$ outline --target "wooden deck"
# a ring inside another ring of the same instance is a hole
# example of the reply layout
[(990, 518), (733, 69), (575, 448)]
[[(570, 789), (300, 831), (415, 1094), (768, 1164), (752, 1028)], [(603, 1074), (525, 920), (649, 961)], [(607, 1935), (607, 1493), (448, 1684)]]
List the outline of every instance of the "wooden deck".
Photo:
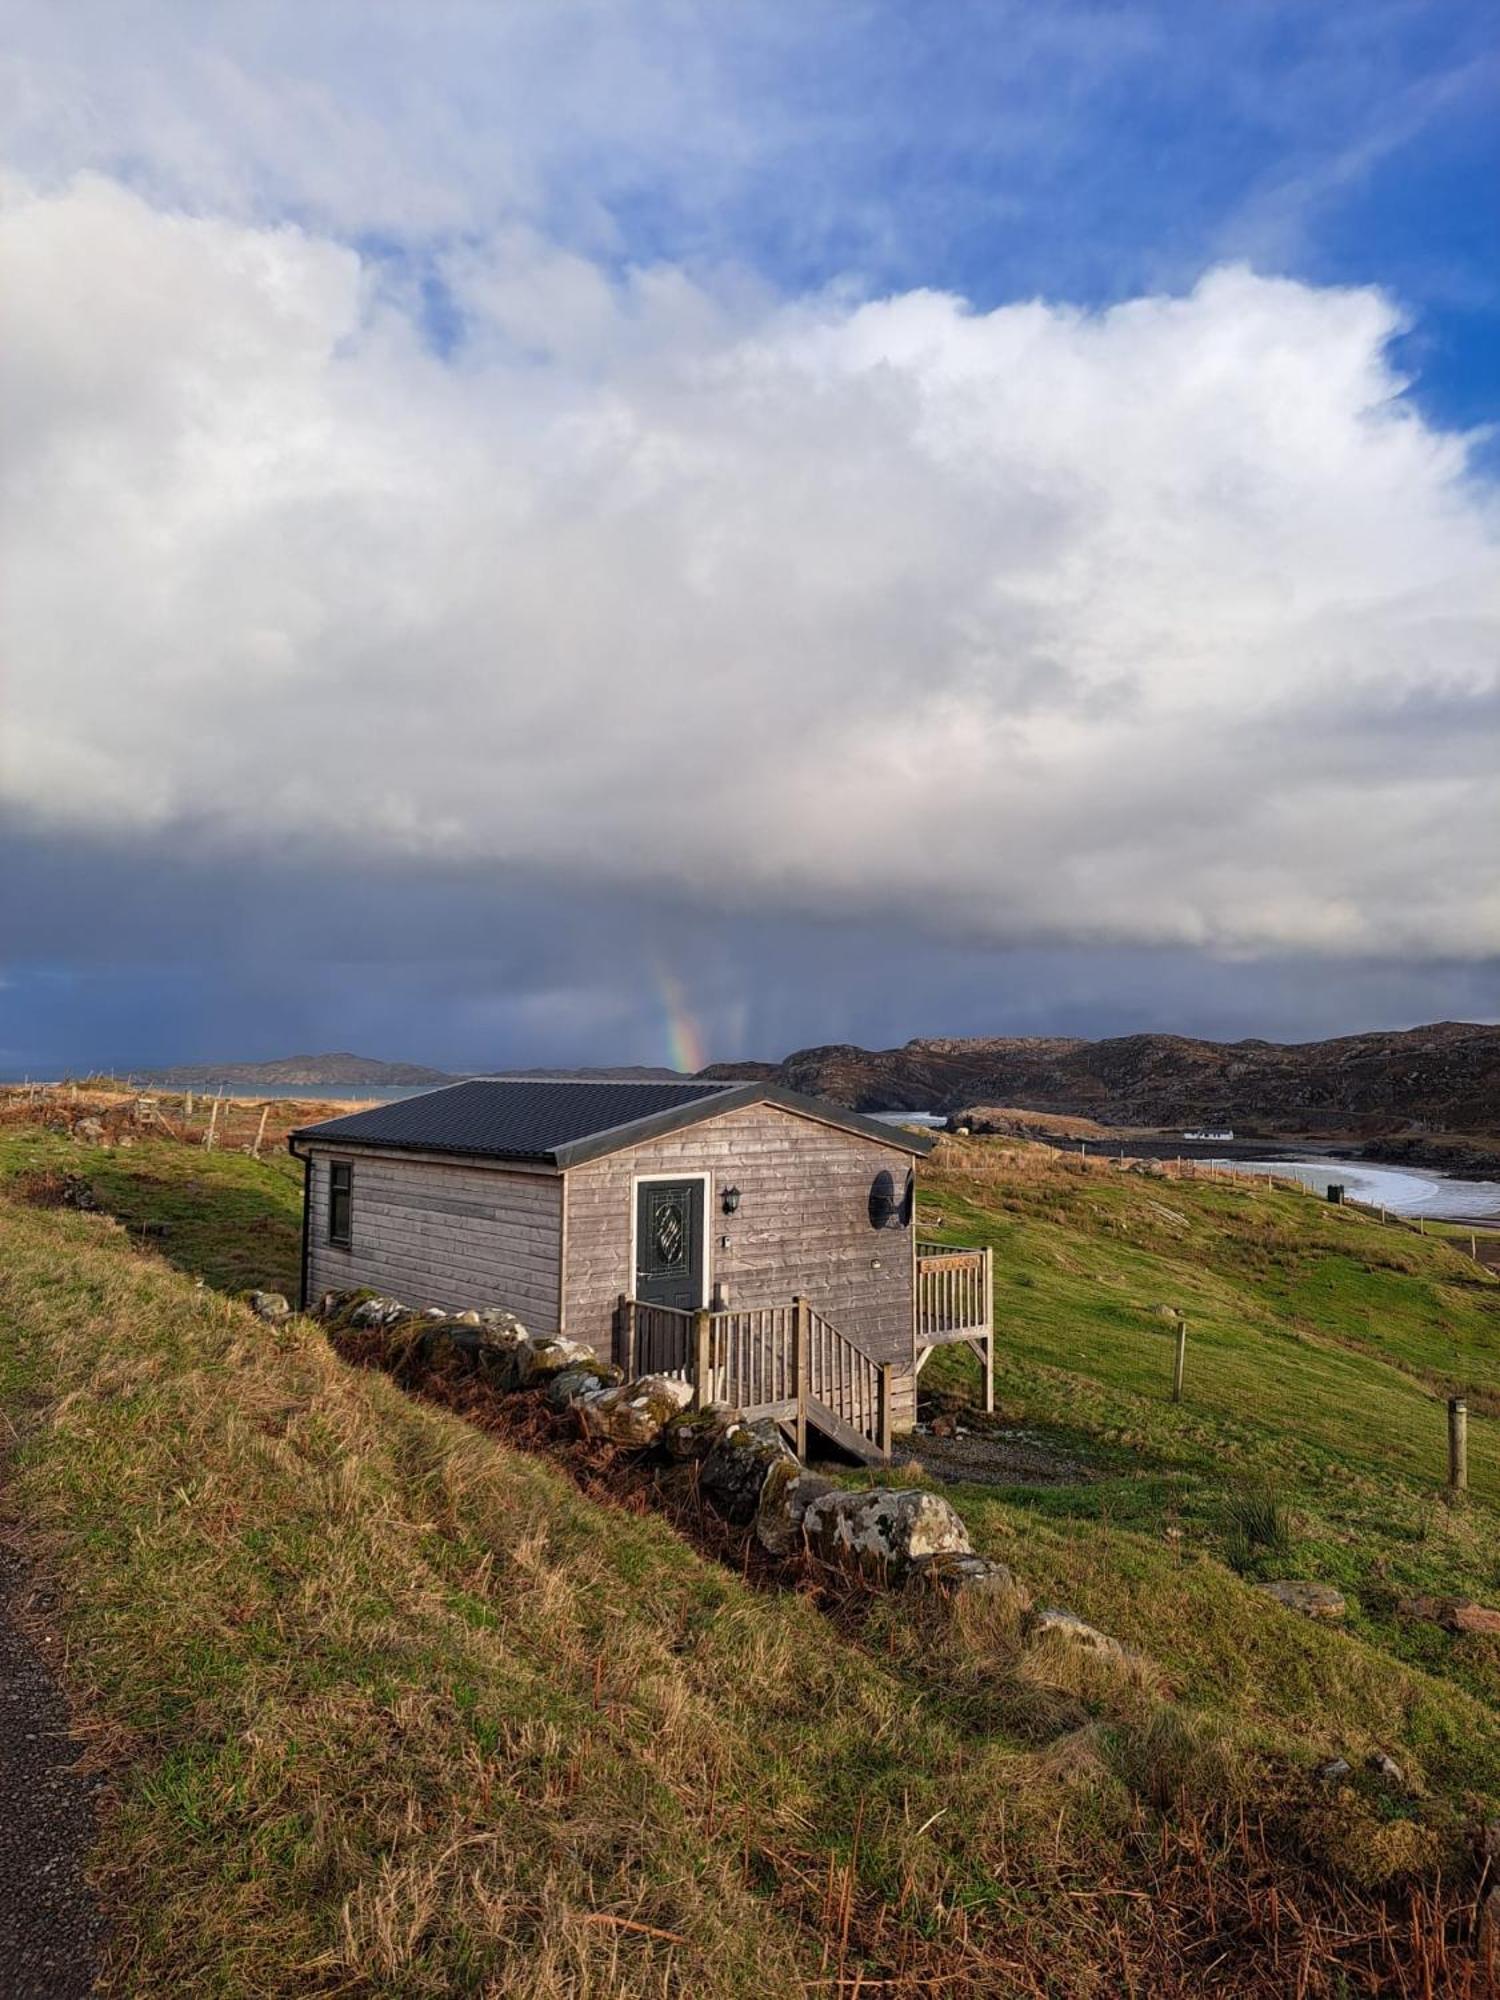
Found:
[[(750, 1308), (692, 1311), (650, 1304), (622, 1295), (617, 1300), (615, 1356), (629, 1377), (658, 1373), (692, 1383), (696, 1408), (716, 1404), (739, 1409), (747, 1418), (772, 1418), (795, 1435), (799, 1456), (804, 1454), (809, 1424), (852, 1453), (874, 1463), (890, 1458), (895, 1363), (878, 1361), (803, 1298)], [(917, 1245), (912, 1366), (902, 1377), (913, 1380), (937, 1346), (963, 1341), (978, 1355), (983, 1369), (985, 1409), (993, 1411), (993, 1267), (991, 1250)]]
[(794, 1433), (799, 1457), (804, 1455), (809, 1424), (841, 1447), (871, 1463), (888, 1459), (891, 1450), (894, 1364), (878, 1362), (800, 1297), (784, 1305), (697, 1312), (649, 1304), (622, 1295), (618, 1302), (616, 1358), (629, 1376), (657, 1373), (691, 1382), (695, 1408), (717, 1403), (740, 1410), (749, 1419), (769, 1417)]
[(920, 1240), (917, 1245), (915, 1328), (915, 1370), (917, 1375), (938, 1346), (962, 1341), (977, 1354), (983, 1372), (984, 1408), (992, 1413), (994, 1405), (993, 1382), (993, 1252), (988, 1248), (957, 1248)]

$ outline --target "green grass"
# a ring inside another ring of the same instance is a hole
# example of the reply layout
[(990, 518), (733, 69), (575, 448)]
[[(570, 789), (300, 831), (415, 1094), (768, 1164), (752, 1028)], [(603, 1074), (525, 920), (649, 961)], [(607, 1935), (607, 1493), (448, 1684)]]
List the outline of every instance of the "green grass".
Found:
[[(851, 1990), (1079, 1995), (1285, 1992), (1285, 1965), (1308, 1961), (1309, 1993), (1362, 1990), (1368, 1956), (1445, 1948), (1424, 1884), (1462, 1883), (1479, 1825), (1500, 1813), (1493, 1647), (1395, 1619), (1397, 1590), (1497, 1582), (1492, 1418), (1475, 1418), (1480, 1490), (1464, 1508), (1441, 1503), (1435, 1451), (1418, 1452), (1434, 1309), (1474, 1390), (1493, 1380), (1495, 1287), (1455, 1279), (1443, 1245), (1389, 1240), (1409, 1265), (1361, 1255), (1360, 1220), (1305, 1203), (1045, 1165), (992, 1148), (945, 1148), (928, 1193), (948, 1237), (996, 1243), (1004, 1411), (1069, 1443), (1101, 1476), (1074, 1488), (956, 1491), (978, 1546), (1006, 1560), (1036, 1600), (1067, 1605), (1138, 1652), (1105, 1664), (1026, 1636), (1012, 1599), (951, 1621), (887, 1597), (828, 1618), (797, 1592), (757, 1590), (697, 1552), (662, 1519), (588, 1501), (558, 1470), (340, 1363), (308, 1322), (269, 1331), (215, 1286), (290, 1285), (299, 1187), (285, 1164), (156, 1143), (103, 1151), (24, 1133), (0, 1139), (0, 1174), (77, 1171), (123, 1216), (172, 1224), (158, 1256), (100, 1217), (0, 1204), (0, 1410), (15, 1434), (4, 1507), (59, 1592), (72, 1693), (111, 1775), (95, 1877), (113, 1923), (108, 1989), (133, 1994), (750, 1995)], [(1329, 1576), (1351, 1591), (1350, 1630), (1323, 1629), (1269, 1604), (1253, 1583), (1271, 1573)], [(1171, 1406), (1165, 1302), (1190, 1315), (1189, 1401)], [(1412, 1782), (1392, 1794), (1357, 1768), (1377, 1748), (1397, 1756)], [(1311, 1390), (1333, 1383), (1380, 1414), (1362, 1427)], [(1357, 1765), (1348, 1787), (1321, 1785), (1315, 1768), (1337, 1753)], [(1390, 1890), (1400, 1919), (1385, 1945), (1371, 1898)], [(962, 1380), (963, 1361), (944, 1354), (928, 1377)]]
[(144, 1225), (166, 1227), (156, 1246), (173, 1264), (226, 1292), (261, 1286), (295, 1298), (299, 1274), (302, 1168), (282, 1147), (268, 1147), (259, 1161), (242, 1151), (210, 1151), (164, 1139), (143, 1139), (128, 1147), (81, 1146), (67, 1137), (30, 1126), (0, 1129), (0, 1188), (19, 1177), (49, 1172), (76, 1173), (88, 1182), (100, 1206), (138, 1234)]
[[(1297, 1194), (1164, 1179), (984, 1144), (947, 1144), (928, 1178), (928, 1204), (943, 1238), (995, 1247), (998, 1394), (1003, 1411), (1088, 1457), (1105, 1476), (1096, 1484), (1026, 1498), (1024, 1506), (1091, 1526), (1099, 1521), (1239, 1563), (1252, 1578), (1297, 1575), (1332, 1581), (1349, 1593), (1353, 1631), (1492, 1700), (1500, 1698), (1500, 1650), (1492, 1640), (1455, 1640), (1395, 1614), (1402, 1595), (1455, 1591), (1500, 1603), (1500, 1283), (1448, 1245)], [(1470, 1496), (1455, 1506), (1446, 1501), (1446, 1394), (1453, 1388), (1470, 1397)], [(1271, 1490), (1289, 1517), (1290, 1545), (1245, 1549), (1238, 1516), (1247, 1496)], [(1173, 1327), (1168, 1308), (1185, 1313), (1189, 1328), (1184, 1402), (1170, 1403)], [(939, 1353), (923, 1376), (929, 1386), (965, 1386), (973, 1366), (956, 1353)], [(976, 1494), (967, 1511), (991, 1508), (994, 1498)]]

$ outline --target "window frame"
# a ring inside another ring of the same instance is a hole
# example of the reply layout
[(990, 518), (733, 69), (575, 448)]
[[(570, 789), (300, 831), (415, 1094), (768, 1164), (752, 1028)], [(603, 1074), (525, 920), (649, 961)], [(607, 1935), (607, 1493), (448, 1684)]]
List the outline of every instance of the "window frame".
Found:
[[(346, 1250), (352, 1248), (353, 1191), (353, 1161), (346, 1159), (330, 1159), (329, 1174), (327, 1220), (327, 1241), (329, 1246)], [(341, 1231), (336, 1221), (340, 1196), (343, 1203), (343, 1225)]]

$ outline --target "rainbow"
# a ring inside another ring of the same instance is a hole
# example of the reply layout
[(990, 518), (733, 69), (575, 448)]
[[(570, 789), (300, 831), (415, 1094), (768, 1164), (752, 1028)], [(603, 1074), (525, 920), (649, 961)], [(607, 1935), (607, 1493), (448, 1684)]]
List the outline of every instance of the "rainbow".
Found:
[(656, 969), (657, 983), (666, 1018), (668, 1061), (672, 1068), (691, 1074), (703, 1069), (709, 1060), (699, 1024), (687, 1005), (680, 982), (667, 968), (659, 965)]

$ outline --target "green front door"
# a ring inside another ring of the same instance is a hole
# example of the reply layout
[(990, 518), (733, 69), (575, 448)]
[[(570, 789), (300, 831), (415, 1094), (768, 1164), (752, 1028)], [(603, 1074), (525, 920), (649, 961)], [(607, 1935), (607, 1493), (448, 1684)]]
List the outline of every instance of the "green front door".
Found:
[(702, 1180), (640, 1182), (636, 1194), (636, 1252), (635, 1297), (644, 1302), (693, 1310), (703, 1302), (704, 1209)]

